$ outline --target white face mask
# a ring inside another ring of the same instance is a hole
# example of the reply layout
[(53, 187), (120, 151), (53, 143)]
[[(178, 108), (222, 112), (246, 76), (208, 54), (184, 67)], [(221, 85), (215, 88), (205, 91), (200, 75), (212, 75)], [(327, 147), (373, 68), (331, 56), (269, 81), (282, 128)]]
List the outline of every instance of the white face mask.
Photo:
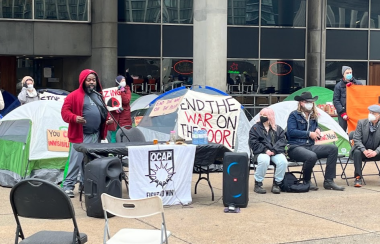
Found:
[(126, 86), (126, 82), (124, 81), (123, 81), (119, 83), (120, 87), (125, 87)]
[(375, 120), (376, 120), (376, 116), (372, 114), (369, 114), (368, 116), (368, 120), (371, 122)]
[(33, 84), (29, 84), (28, 86), (27, 84), (28, 89), (32, 89), (33, 88)]
[(309, 111), (312, 110), (313, 106), (313, 103), (305, 103), (304, 106), (305, 109)]

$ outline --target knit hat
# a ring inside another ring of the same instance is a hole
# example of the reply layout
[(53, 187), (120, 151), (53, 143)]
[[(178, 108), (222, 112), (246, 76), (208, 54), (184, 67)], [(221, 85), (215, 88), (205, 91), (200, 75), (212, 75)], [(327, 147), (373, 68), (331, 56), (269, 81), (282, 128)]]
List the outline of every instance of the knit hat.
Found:
[(119, 84), (123, 78), (124, 80), (125, 78), (125, 77), (120, 75), (118, 76), (117, 76), (115, 80), (117, 84)]
[(24, 87), (24, 83), (25, 84), (27, 80), (31, 80), (33, 83), (34, 85), (34, 81), (32, 77), (30, 76), (26, 76), (22, 79), (21, 83)]
[(348, 70), (352, 70), (352, 68), (348, 66), (342, 66), (342, 75), (344, 75), (345, 71)]

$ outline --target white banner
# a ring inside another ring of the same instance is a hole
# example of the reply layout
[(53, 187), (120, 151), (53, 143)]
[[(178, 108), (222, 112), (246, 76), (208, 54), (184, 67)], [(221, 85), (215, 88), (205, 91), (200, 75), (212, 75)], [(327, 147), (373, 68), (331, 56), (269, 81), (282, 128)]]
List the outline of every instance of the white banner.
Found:
[(45, 91), (44, 93), (40, 93), (40, 100), (48, 100), (59, 101), (64, 102), (64, 101), (66, 97), (66, 95), (59, 95), (48, 92)]
[(108, 111), (114, 111), (118, 109), (123, 106), (122, 105), (121, 94), (117, 87), (113, 87), (111, 88), (103, 89), (102, 91), (104, 99), (105, 99), (105, 103), (107, 106)]
[(237, 138), (237, 131), (240, 113), (241, 105), (238, 101), (230, 96), (216, 95), (210, 95), (189, 90), (183, 98), (178, 110), (178, 135), (187, 140), (192, 140), (192, 133), (194, 129), (206, 129), (208, 138), (209, 141), (224, 145), (231, 150), (235, 149), (235, 145)]
[(129, 195), (131, 199), (139, 199), (157, 195), (161, 196), (164, 205), (183, 204), (188, 204), (192, 202), (191, 193), (192, 174), (196, 147), (195, 145), (151, 145), (149, 146), (132, 146), (128, 147), (129, 163)]

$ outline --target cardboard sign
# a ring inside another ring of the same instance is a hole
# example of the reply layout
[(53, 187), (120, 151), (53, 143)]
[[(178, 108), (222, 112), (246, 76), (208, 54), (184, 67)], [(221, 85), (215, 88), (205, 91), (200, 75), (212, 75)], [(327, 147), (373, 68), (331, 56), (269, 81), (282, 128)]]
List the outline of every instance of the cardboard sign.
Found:
[(207, 132), (208, 141), (220, 144), (222, 144), (231, 150), (234, 150), (237, 137), (237, 133), (241, 108), (241, 104), (236, 100), (230, 96), (214, 95), (207, 95), (189, 90), (184, 97), (178, 109), (178, 120), (177, 124), (179, 136), (187, 140), (191, 140), (194, 129), (205, 129)]
[(173, 98), (172, 99), (160, 100), (155, 103), (154, 107), (149, 115), (149, 117), (151, 117), (163, 115), (172, 113), (176, 111), (183, 98), (183, 96), (179, 97)]
[(113, 111), (117, 110), (122, 107), (122, 103), (121, 94), (117, 87), (113, 87), (111, 88), (103, 89), (102, 91), (104, 99), (105, 99), (105, 103), (107, 106), (108, 111)]
[(45, 92), (39, 95), (40, 96), (40, 100), (50, 100), (64, 102), (64, 101), (66, 97), (66, 95), (59, 95), (48, 92)]
[(68, 131), (66, 130), (49, 130), (48, 128), (47, 133), (47, 141), (48, 151), (63, 152), (69, 152), (70, 142), (69, 144), (68, 135)]
[(136, 116), (135, 119), (135, 126), (137, 126), (140, 122), (142, 120), (143, 116)]
[(321, 139), (315, 141), (315, 145), (320, 145), (330, 143), (338, 140), (338, 138), (334, 131), (330, 130), (322, 132), (321, 133)]

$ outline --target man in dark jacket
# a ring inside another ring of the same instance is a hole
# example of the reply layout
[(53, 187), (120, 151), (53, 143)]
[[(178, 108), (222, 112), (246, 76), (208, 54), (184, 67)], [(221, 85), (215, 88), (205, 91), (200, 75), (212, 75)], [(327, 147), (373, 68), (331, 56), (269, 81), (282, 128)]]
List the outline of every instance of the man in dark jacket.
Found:
[(295, 96), (295, 100), (298, 101), (298, 109), (292, 112), (289, 116), (287, 123), (288, 153), (289, 158), (300, 162), (304, 162), (303, 167), (304, 184), (310, 184), (310, 190), (317, 190), (319, 189), (310, 182), (311, 178), (312, 170), (317, 160), (323, 158), (327, 158), (325, 174), (325, 179), (323, 185), (325, 189), (344, 190), (344, 187), (336, 185), (333, 180), (336, 176), (336, 165), (338, 153), (338, 149), (337, 146), (329, 144), (323, 145), (315, 145), (315, 140), (319, 140), (321, 131), (318, 125), (318, 113), (314, 102), (318, 99), (318, 95), (314, 98), (310, 92), (304, 92), (299, 96)]
[(376, 161), (380, 160), (380, 131), (379, 127), (380, 113), (380, 105), (372, 105), (368, 107), (369, 112), (368, 119), (363, 119), (358, 121), (356, 129), (353, 136), (354, 145), (351, 149), (350, 154), (354, 161), (355, 171), (355, 178), (354, 187), (361, 187), (362, 183), (362, 162), (364, 159), (372, 161)]
[(79, 88), (70, 93), (65, 100), (61, 111), (62, 119), (69, 124), (68, 131), (68, 136), (70, 144), (70, 148), (69, 157), (66, 164), (64, 181), (62, 185), (65, 192), (69, 197), (73, 198), (74, 196), (73, 190), (77, 181), (78, 174), (80, 173), (83, 178), (83, 169), (82, 165), (83, 155), (81, 152), (77, 152), (73, 147), (74, 144), (79, 143), (98, 143), (100, 140), (105, 138), (107, 131), (106, 124), (110, 124), (114, 122), (109, 117), (108, 111), (102, 105), (100, 99), (103, 99), (91, 91), (94, 90), (101, 94), (102, 88), (97, 73), (89, 68), (81, 72), (79, 76)]
[(275, 120), (274, 111), (270, 108), (265, 108), (260, 111), (260, 121), (253, 125), (249, 134), (249, 145), (254, 156), (254, 162), (257, 162), (257, 165), (254, 177), (255, 177), (255, 183), (254, 192), (261, 194), (265, 194), (266, 190), (261, 186), (270, 162), (273, 162), (276, 166), (273, 185), (272, 186), (271, 192), (275, 194), (280, 194), (280, 186), (282, 183), (288, 162), (284, 154), (285, 152), (286, 140), (284, 130), (279, 126), (275, 124)]
[(361, 85), (361, 83), (356, 80), (352, 75), (352, 71), (351, 67), (347, 66), (343, 66), (342, 68), (342, 72), (343, 78), (335, 85), (333, 99), (333, 103), (337, 111), (339, 124), (343, 129), (345, 132), (347, 129), (347, 121), (349, 117), (346, 112), (346, 87), (351, 85), (353, 84), (357, 85)]

